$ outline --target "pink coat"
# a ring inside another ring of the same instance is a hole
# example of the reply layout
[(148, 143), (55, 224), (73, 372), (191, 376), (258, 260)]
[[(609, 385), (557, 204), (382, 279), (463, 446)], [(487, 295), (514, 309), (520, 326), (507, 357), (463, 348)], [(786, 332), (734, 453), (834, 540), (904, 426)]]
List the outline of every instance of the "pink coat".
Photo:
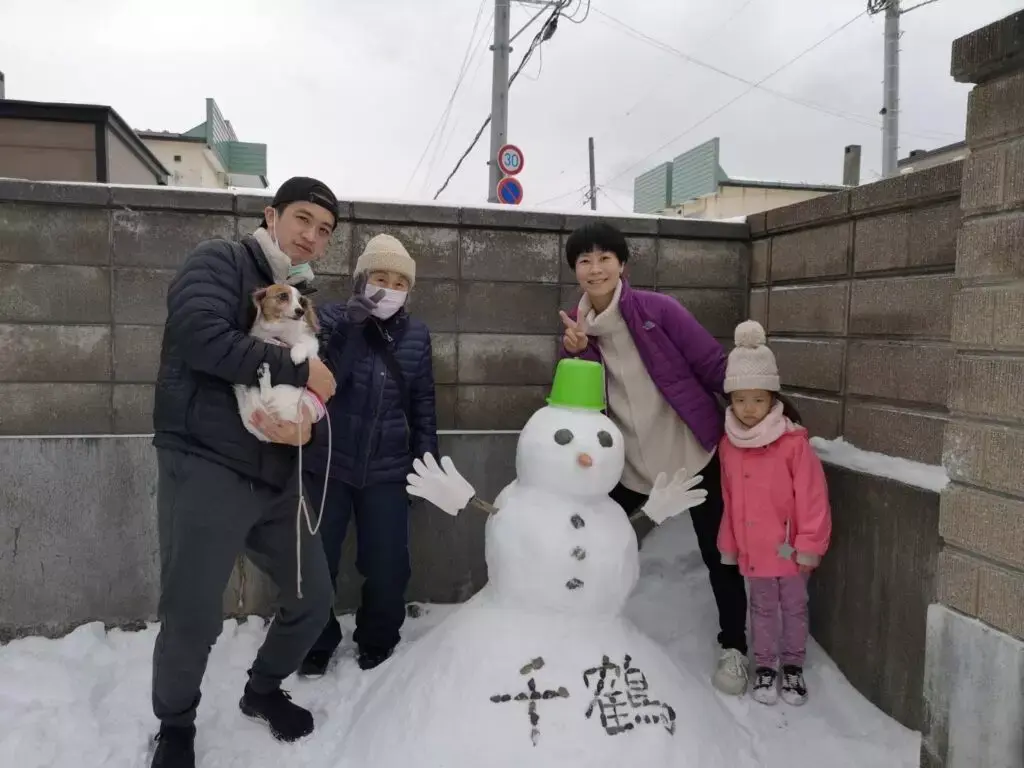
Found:
[[(798, 574), (798, 564), (817, 566), (829, 545), (831, 533), (831, 516), (825, 475), (821, 462), (810, 445), (806, 430), (799, 427), (764, 447), (738, 448), (725, 435), (719, 443), (724, 503), (724, 514), (718, 537), (718, 545), (724, 563), (738, 564), (743, 575), (749, 577), (782, 577)], [(795, 550), (786, 557), (778, 551), (787, 543)]]

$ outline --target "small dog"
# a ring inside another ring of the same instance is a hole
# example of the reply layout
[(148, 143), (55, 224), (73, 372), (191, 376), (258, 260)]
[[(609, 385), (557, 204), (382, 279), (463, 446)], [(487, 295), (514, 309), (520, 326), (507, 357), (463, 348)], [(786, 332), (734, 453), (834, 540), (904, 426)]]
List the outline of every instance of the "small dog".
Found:
[[(295, 287), (283, 284), (273, 284), (254, 293), (252, 297), (257, 314), (250, 334), (265, 342), (289, 348), (291, 361), (296, 365), (318, 356), (319, 346), (318, 338), (319, 324), (311, 301), (301, 295)], [(301, 419), (308, 422), (318, 421), (322, 416), (322, 403), (303, 388), (286, 385), (271, 385), (269, 365), (265, 363), (260, 367), (257, 386), (235, 385), (235, 392), (243, 422), (247, 430), (262, 441), (269, 442), (268, 438), (249, 422), (255, 410), (266, 410), (286, 421), (297, 422)], [(306, 413), (299, 413), (304, 405)]]

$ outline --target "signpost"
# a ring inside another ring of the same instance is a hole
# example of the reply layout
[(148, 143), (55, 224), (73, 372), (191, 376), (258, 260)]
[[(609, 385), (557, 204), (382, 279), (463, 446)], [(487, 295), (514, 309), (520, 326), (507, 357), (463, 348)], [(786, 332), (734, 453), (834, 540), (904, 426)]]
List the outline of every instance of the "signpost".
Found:
[(518, 174), (522, 171), (524, 164), (524, 156), (520, 148), (511, 144), (505, 144), (499, 151), (497, 159), (500, 171), (506, 176), (514, 176)]
[(500, 203), (512, 205), (518, 205), (522, 202), (523, 196), (523, 188), (521, 183), (516, 179), (507, 175), (499, 181), (497, 188), (497, 196)]
[(520, 148), (511, 144), (505, 144), (500, 149), (496, 158), (498, 167), (503, 176), (498, 183), (496, 188), (498, 202), (509, 205), (519, 205), (523, 198), (523, 187), (520, 181), (514, 177), (520, 173), (524, 166), (524, 155)]

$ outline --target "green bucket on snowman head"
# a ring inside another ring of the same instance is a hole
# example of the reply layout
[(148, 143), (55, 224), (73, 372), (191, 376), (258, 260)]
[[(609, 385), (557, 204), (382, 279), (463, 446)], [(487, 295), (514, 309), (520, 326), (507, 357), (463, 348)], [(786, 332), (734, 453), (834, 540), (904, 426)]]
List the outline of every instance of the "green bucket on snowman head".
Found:
[(573, 358), (565, 358), (558, 363), (550, 393), (546, 401), (551, 406), (581, 409), (600, 412), (605, 409), (604, 367), (600, 363)]

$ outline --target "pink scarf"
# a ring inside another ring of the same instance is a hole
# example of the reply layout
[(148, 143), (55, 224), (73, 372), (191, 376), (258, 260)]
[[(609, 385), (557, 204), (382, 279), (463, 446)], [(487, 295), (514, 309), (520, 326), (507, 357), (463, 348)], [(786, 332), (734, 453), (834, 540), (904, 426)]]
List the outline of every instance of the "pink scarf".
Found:
[(735, 415), (731, 407), (727, 408), (726, 413), (725, 431), (730, 442), (738, 448), (755, 448), (764, 447), (773, 443), (786, 433), (799, 429), (792, 421), (783, 415), (783, 406), (782, 402), (776, 402), (764, 419), (752, 428), (745, 427)]

